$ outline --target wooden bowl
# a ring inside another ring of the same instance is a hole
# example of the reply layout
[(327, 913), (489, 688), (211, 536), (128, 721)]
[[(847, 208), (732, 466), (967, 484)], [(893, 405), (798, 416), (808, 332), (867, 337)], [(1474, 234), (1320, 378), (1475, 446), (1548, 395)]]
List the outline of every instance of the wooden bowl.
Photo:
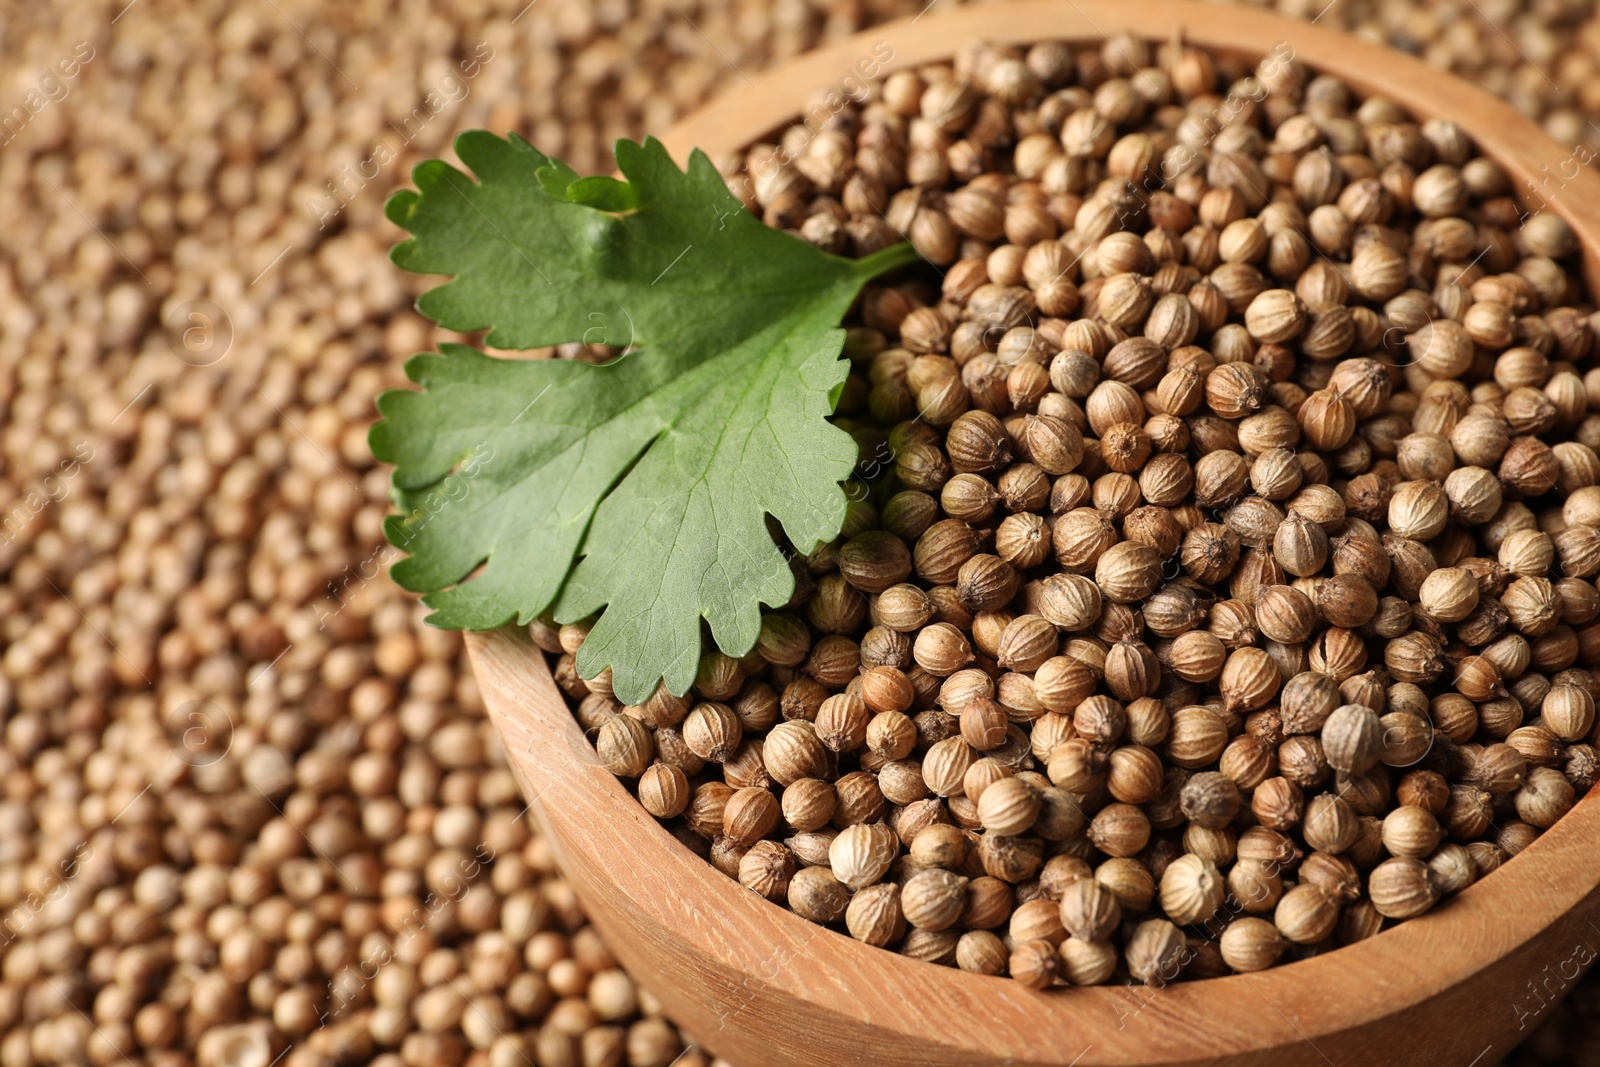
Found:
[[(1013, 982), (916, 962), (817, 926), (748, 892), (674, 840), (598, 762), (539, 653), (524, 637), (509, 630), (467, 637), (481, 690), (539, 824), (581, 903), (616, 955), (697, 1043), (742, 1065), (1021, 1064), (1133, 1067), (1221, 1064), (1327, 1067), (1374, 1063), (1486, 1067), (1530, 1032), (1600, 951), (1600, 798), (1592, 794), (1511, 863), (1428, 914), (1353, 946), (1269, 971), (1154, 989), (1140, 986), (1029, 990)], [(1096, 41), (1123, 30), (1164, 39), (1180, 28), (1189, 42), (1255, 59), (1284, 41), (1313, 69), (1339, 75), (1360, 93), (1389, 96), (1422, 117), (1454, 118), (1526, 188), (1572, 157), (1507, 105), (1412, 58), (1332, 31), (1244, 8), (1168, 0), (1019, 0), (939, 13), (879, 28), (786, 64), (682, 122), (664, 139), (681, 161), (695, 145), (718, 157), (791, 122), (811, 92), (833, 86), (882, 40), (895, 50), (886, 71), (949, 57), (964, 42)], [(1546, 198), (1583, 239), (1591, 290), (1600, 274), (1600, 179), (1581, 171)]]

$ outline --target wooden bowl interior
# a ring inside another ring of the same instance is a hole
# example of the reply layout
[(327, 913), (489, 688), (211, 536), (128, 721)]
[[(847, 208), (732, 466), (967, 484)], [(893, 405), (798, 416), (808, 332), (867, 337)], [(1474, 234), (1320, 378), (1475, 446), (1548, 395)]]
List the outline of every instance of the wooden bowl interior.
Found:
[[(1200, 1064), (1479, 1064), (1514, 1045), (1600, 950), (1600, 800), (1591, 795), (1510, 864), (1428, 914), (1359, 944), (1269, 971), (1154, 989), (1110, 986), (1037, 993), (1012, 982), (922, 964), (821, 928), (751, 894), (680, 844), (599, 764), (537, 650), (518, 634), (503, 632), (468, 637), (477, 675), (514, 770), (574, 889), (618, 956), (698, 1042), (743, 1064), (1075, 1064), (1081, 1067)], [(1123, 30), (1160, 39), (1179, 29), (1190, 43), (1243, 56), (1263, 56), (1285, 41), (1314, 70), (1339, 75), (1361, 94), (1391, 97), (1419, 116), (1459, 121), (1524, 189), (1569, 155), (1499, 100), (1398, 53), (1314, 26), (1245, 8), (1170, 0), (1012, 0), (891, 24), (795, 60), (681, 122), (663, 139), (681, 161), (696, 146), (718, 159), (792, 121), (809, 93), (832, 86), (879, 41), (895, 52), (880, 74), (947, 58), (964, 42), (1096, 41)], [(1548, 202), (1581, 236), (1591, 291), (1600, 275), (1600, 179), (1582, 171)]]

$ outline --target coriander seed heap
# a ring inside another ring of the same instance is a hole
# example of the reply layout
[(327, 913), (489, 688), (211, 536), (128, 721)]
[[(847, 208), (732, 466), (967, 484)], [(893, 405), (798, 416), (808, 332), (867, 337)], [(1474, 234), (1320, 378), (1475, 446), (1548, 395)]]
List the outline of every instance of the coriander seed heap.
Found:
[(764, 221), (833, 252), (861, 258), (907, 238), (930, 265), (867, 287), (851, 316), (837, 420), (860, 446), (848, 517), (838, 539), (795, 558), (796, 596), (769, 614), (748, 656), (704, 655), (692, 693), (622, 707), (605, 676), (583, 681), (573, 663), (588, 626), (532, 626), (605, 763), (717, 867), (768, 899), (874, 946), (1035, 986), (1169, 981), (1259, 970), (1362, 939), (1430, 909), (1511, 859), (1566, 813), (1600, 776), (1594, 736), (1600, 632), (1600, 369), (1590, 369), (1600, 323), (1581, 302), (1574, 233), (1553, 212), (1524, 213), (1509, 175), (1448, 121), (1415, 122), (1401, 107), (1306, 70), (1282, 49), (1251, 69), (1192, 47), (1120, 37), (1099, 48), (976, 46), (949, 64), (896, 72), (813, 129), (797, 125), (726, 170), (731, 189)]

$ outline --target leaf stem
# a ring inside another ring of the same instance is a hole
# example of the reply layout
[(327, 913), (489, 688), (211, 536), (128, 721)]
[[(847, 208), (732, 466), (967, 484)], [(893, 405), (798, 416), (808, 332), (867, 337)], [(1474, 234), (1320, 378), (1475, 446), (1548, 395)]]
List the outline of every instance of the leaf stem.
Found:
[(875, 252), (853, 262), (854, 273), (864, 278), (870, 278), (878, 276), (896, 268), (918, 262), (920, 258), (914, 247), (908, 242), (903, 242)]

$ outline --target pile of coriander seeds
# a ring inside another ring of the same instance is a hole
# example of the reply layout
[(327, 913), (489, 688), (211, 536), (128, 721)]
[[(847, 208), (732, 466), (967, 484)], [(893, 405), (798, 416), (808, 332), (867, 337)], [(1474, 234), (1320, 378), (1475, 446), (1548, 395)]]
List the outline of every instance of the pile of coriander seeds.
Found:
[[(450, 339), (410, 308), (421, 283), (386, 260), (401, 231), (383, 218), (384, 198), (465, 128), (515, 129), (592, 174), (615, 137), (660, 129), (741, 67), (748, 72), (856, 27), (860, 14), (806, 13), (779, 26), (768, 0), (701, 0), (691, 26), (674, 6), (591, 0), (461, 4), (404, 12), (391, 0), (241, 6), (222, 0), (65, 1), (6, 11), (0, 46), (9, 73), (0, 194), (11, 208), (0, 236), (0, 984), (0, 1065), (7, 1067), (727, 1067), (683, 1036), (605, 948), (529, 819), (457, 635), (424, 625), (425, 609), (386, 577), (390, 475), (365, 444), (379, 390), (405, 385), (404, 358)], [(232, 339), (205, 353), (207, 314), (191, 302), (208, 300), (231, 319)], [(497, 53), (474, 77), (441, 82), (483, 42)], [(443, 87), (446, 104), (426, 125), (404, 121)], [(80, 40), (95, 48), (74, 78), (59, 73)], [(378, 142), (400, 150), (375, 178), (368, 163)], [(335, 179), (349, 202), (320, 228)]]
[[(337, 942), (371, 913), (347, 893), (339, 869), (325, 865), (326, 899), (300, 904), (281, 925), (286, 888), (307, 886), (302, 856), (258, 863), (258, 853), (283, 840), (281, 822), (251, 785), (212, 792), (219, 770), (245, 757), (246, 730), (309, 771), (310, 788), (340, 821), (360, 807), (354, 864), (386, 864), (381, 900), (386, 916), (412, 914), (390, 902), (425, 899), (464, 807), (501, 830), (526, 802), (506, 789), (503, 763), (456, 640), (423, 625), (414, 605), (383, 577), (351, 593), (350, 574), (371, 564), (381, 546), (388, 471), (376, 470), (363, 445), (376, 367), (384, 387), (402, 385), (401, 361), (434, 343), (433, 329), (408, 308), (413, 282), (384, 259), (398, 232), (381, 217), (384, 198), (419, 159), (445, 153), (455, 132), (477, 126), (517, 130), (586, 174), (609, 169), (608, 147), (618, 137), (661, 131), (683, 110), (742, 84), (741, 75), (881, 18), (916, 15), (924, 1), (873, 0), (801, 7), (769, 0), (703, 0), (695, 5), (548, 0), (458, 5), (398, 20), (388, 0), (322, 8), (142, 0), (127, 11), (77, 1), (12, 9), (1, 45), (18, 79), (8, 108), (86, 36), (98, 51), (0, 156), (7, 201), (20, 205), (2, 238), (13, 299), (0, 335), (7, 515), (86, 436), (97, 450), (68, 497), (40, 513), (0, 549), (7, 651), (0, 700), (7, 719), (0, 894), (10, 925), (0, 979), (0, 1062), (379, 1067), (534, 1060), (540, 1067), (682, 1067), (713, 1062), (686, 1050), (644, 989), (630, 998), (537, 835), (479, 876), (498, 899), (504, 933), (541, 917), (510, 986), (478, 985), (497, 972), (500, 929), (482, 933), (435, 918), (421, 957), (390, 963), (371, 1005), (314, 1004), (330, 1023), (301, 1034), (306, 992), (327, 994)], [(1509, 97), (1569, 145), (1596, 113), (1594, 12), (1479, 0), (1457, 16), (1451, 3), (1279, 0), (1279, 8), (1409, 46)], [(451, 64), (481, 39), (498, 49), (468, 98), (442, 112), (339, 217), (321, 231), (307, 207), (439, 84), (440, 63)], [(161, 716), (201, 694), (232, 708), (239, 733), (203, 789), (160, 777), (173, 760)], [(176, 361), (161, 320), (174, 305), (211, 297), (240, 327), (234, 352), (209, 368)], [(1550, 1016), (1537, 1042), (1541, 1062), (1591, 1063), (1596, 1038), (1567, 1030), (1591, 1018), (1591, 982)], [(60, 862), (92, 836), (96, 860), (66, 885), (66, 898), (29, 923), (28, 894), (55, 895)], [(375, 753), (392, 753), (393, 795), (373, 794)], [(183, 874), (184, 899), (175, 908), (159, 904), (168, 869)], [(326, 754), (348, 762), (351, 787), (331, 788)], [(482, 735), (476, 759), (463, 762), (462, 723)], [(373, 742), (365, 756), (348, 748), (353, 718)], [(355, 509), (338, 502), (346, 473), (362, 486)], [(508, 1008), (516, 1025), (501, 1036), (486, 1024)], [(306, 942), (301, 909), (328, 927)], [(515, 57), (516, 79), (492, 86), (502, 62)], [(296, 644), (281, 660), (268, 621)], [(405, 809), (404, 832), (393, 841), (395, 798)], [(248, 558), (248, 589), (226, 576)], [(225, 874), (230, 898), (217, 902), (216, 873)], [(1560, 52), (1540, 44), (1558, 25)]]
[(1600, 373), (1585, 377), (1597, 328), (1582, 305), (1574, 233), (1552, 212), (1524, 215), (1507, 174), (1451, 122), (1424, 122), (1277, 54), (1252, 70), (1178, 42), (1156, 48), (1124, 35), (1098, 47), (974, 48), (947, 65), (892, 74), (865, 103), (750, 149), (729, 184), (767, 223), (852, 257), (909, 238), (932, 267), (868, 290), (848, 323), (851, 372), (836, 419), (860, 444), (859, 479), (840, 539), (795, 559), (797, 590), (743, 659), (707, 653), (691, 693), (627, 708), (573, 667), (586, 625), (532, 627), (605, 764), (720, 869), (764, 897), (872, 945), (1041, 988), (1251, 972), (1360, 940), (1428, 910), (1509, 860), (1567, 812), (1600, 775), (1593, 739), (1600, 639), (1600, 413)]

